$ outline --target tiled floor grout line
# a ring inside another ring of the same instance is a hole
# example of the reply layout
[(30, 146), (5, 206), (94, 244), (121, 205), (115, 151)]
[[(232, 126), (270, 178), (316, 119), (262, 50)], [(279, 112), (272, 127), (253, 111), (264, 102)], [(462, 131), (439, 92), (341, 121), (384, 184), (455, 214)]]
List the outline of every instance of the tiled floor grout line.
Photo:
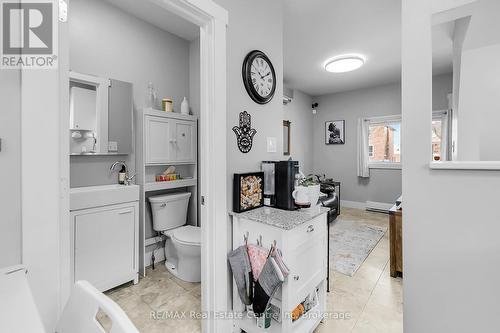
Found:
[(361, 310), (360, 314), (356, 320), (356, 321), (351, 330), (352, 333), (355, 329), (367, 306), (372, 296), (375, 289), (378, 285), (387, 265), (389, 262), (389, 260), (387, 260), (381, 271), (377, 280), (370, 292), (370, 294), (367, 299), (366, 303), (363, 305), (363, 309)]

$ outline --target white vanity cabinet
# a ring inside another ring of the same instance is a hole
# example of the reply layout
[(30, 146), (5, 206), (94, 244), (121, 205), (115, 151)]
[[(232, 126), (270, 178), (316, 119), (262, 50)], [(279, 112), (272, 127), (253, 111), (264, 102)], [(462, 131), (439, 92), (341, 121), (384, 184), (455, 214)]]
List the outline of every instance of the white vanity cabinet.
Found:
[(158, 113), (154, 115), (146, 115), (144, 120), (145, 124), (144, 128), (145, 156), (145, 160), (146, 164), (184, 163), (194, 163), (196, 160), (196, 121), (190, 117), (184, 120), (185, 116), (178, 114), (171, 114), (164, 112), (162, 114), (157, 111), (152, 111)]
[(139, 206), (139, 187), (134, 185), (128, 186), (109, 185), (105, 186), (73, 189), (71, 201), (72, 209), (70, 213), (71, 245), (71, 274), (73, 283), (79, 280), (86, 280), (101, 291), (105, 291), (130, 281), (138, 282)]
[[(326, 308), (327, 246), (327, 229), (326, 212), (321, 208), (307, 212), (291, 211), (285, 211), (267, 207), (263, 207), (255, 210), (239, 214), (233, 213), (233, 250), (244, 244), (244, 235), (248, 234), (248, 241), (255, 244), (257, 239), (262, 239), (262, 246), (269, 248), (274, 241), (282, 252), (285, 261), (290, 270), (290, 274), (282, 285), (281, 289), (270, 303), (279, 308), (283, 315), (281, 323), (273, 319), (270, 328), (265, 330), (256, 326), (256, 321), (240, 300), (236, 285), (233, 286), (233, 311), (242, 314), (240, 319), (235, 319), (233, 332), (237, 333), (244, 331), (249, 333), (260, 332), (283, 332), (306, 333), (313, 332), (321, 320)], [(312, 294), (316, 294), (318, 302), (311, 310), (297, 320), (292, 322), (290, 315), (294, 308)]]

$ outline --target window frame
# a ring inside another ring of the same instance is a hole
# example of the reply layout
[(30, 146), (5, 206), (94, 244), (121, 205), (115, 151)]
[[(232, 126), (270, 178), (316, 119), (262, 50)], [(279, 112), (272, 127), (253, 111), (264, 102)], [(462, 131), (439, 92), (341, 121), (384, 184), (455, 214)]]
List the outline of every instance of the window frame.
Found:
[[(398, 122), (402, 124), (402, 115), (391, 115), (389, 116), (380, 116), (365, 118), (368, 122), (367, 131), (368, 131), (367, 135), (368, 141), (369, 139), (370, 127), (374, 125), (384, 125), (388, 123), (394, 122)], [(380, 162), (382, 161), (374, 162), (368, 162), (368, 169), (402, 169), (402, 163), (403, 155), (404, 154), (400, 153), (401, 162)], [(369, 145), (370, 147), (369, 140), (367, 143), (368, 157), (369, 159)], [(400, 129), (401, 132), (401, 126)]]

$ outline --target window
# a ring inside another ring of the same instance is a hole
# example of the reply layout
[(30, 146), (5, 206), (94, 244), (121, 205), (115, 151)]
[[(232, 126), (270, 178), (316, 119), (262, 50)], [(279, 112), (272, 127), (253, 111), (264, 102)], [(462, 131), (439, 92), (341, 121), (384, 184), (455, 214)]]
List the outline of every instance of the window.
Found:
[(447, 146), (448, 138), (448, 115), (447, 111), (433, 111), (432, 128), (432, 160), (437, 161), (446, 161), (448, 154), (448, 144)]
[(390, 116), (388, 117), (375, 117), (369, 119), (368, 151), (369, 155), (369, 168), (401, 168), (401, 116)]

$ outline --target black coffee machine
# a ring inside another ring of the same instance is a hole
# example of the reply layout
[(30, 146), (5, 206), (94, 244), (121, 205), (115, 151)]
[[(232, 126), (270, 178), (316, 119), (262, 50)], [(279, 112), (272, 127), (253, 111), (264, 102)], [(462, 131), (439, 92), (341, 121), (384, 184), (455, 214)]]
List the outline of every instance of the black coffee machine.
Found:
[(299, 161), (293, 161), (289, 160), (287, 161), (279, 161), (275, 163), (275, 207), (280, 209), (289, 210), (293, 210), (297, 209), (292, 194), (295, 188), (296, 181), (297, 175), (299, 172)]

